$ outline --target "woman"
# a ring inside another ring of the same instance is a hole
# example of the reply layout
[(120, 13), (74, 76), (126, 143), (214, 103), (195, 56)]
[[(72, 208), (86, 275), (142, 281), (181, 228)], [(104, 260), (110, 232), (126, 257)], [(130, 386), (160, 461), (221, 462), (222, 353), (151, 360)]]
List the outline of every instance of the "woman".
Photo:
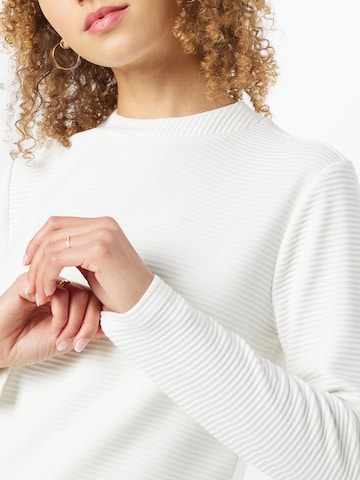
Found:
[[(155, 0), (112, 1), (70, 0), (4, 1), (2, 24), (5, 40), (15, 49), (20, 90), (18, 158), (11, 162), (1, 190), (1, 381), (0, 476), (7, 479), (22, 479), (30, 470), (37, 479), (243, 479), (249, 462), (274, 480), (356, 479), (360, 478), (360, 393), (359, 262), (360, 210), (358, 182), (351, 163), (329, 147), (294, 139), (276, 127), (268, 117), (265, 96), (276, 75), (276, 65), (264, 32), (270, 12), (266, 2)], [(56, 138), (52, 145), (33, 151), (33, 138), (38, 144)], [(255, 109), (242, 103), (246, 93)]]

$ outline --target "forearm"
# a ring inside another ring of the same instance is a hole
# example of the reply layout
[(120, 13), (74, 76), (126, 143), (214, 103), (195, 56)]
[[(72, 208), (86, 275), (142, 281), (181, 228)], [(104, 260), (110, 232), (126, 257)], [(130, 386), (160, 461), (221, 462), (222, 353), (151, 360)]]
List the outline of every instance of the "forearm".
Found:
[(214, 321), (191, 307), (185, 300), (157, 278), (141, 302), (131, 311), (124, 315), (103, 312), (102, 326), (105, 332), (169, 397), (226, 446), (278, 480), (284, 479), (307, 480), (322, 478), (356, 480), (360, 474), (359, 422), (351, 408), (336, 396), (313, 387), (260, 357), (239, 337), (230, 332)]

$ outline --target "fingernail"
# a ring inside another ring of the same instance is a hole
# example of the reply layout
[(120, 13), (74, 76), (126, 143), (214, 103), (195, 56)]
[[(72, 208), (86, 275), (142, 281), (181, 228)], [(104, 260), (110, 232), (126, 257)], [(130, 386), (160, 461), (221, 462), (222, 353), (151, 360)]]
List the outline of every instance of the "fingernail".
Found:
[(76, 343), (74, 348), (77, 353), (78, 353), (82, 352), (89, 342), (90, 341), (84, 338), (80, 338)]
[(28, 256), (26, 253), (23, 258), (23, 264), (25, 267), (28, 263)]
[(65, 350), (69, 343), (69, 339), (63, 339), (59, 344), (57, 347), (57, 350), (61, 352), (61, 351)]
[(54, 332), (51, 337), (51, 338), (55, 340), (59, 335), (61, 330), (59, 329), (55, 331)]
[(35, 299), (37, 307), (41, 306), (40, 305), (40, 298), (37, 292), (35, 295)]
[(49, 295), (46, 289), (44, 289), (45, 296), (48, 297), (49, 297)]

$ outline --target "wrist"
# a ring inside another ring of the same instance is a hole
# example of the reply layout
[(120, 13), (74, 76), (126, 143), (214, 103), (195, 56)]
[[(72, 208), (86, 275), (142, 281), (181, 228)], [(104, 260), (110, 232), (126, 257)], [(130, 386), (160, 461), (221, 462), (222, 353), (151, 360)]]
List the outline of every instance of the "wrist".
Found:
[(141, 275), (136, 277), (129, 282), (128, 295), (123, 296), (122, 300), (120, 304), (116, 306), (116, 312), (120, 314), (126, 313), (136, 306), (137, 303), (139, 302), (150, 286), (154, 278), (154, 274), (150, 270), (146, 269)]

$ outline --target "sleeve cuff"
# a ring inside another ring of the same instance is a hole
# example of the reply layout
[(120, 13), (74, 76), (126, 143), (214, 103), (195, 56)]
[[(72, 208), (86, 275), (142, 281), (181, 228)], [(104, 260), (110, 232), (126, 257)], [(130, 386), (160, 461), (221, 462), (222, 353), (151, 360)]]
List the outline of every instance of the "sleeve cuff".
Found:
[(136, 305), (127, 312), (123, 313), (119, 313), (108, 311), (102, 312), (101, 319), (101, 325), (105, 334), (116, 343), (116, 339), (119, 328), (119, 321), (122, 325), (122, 332), (125, 324), (131, 325), (131, 330), (146, 329), (151, 328), (154, 332), (155, 325), (161, 318), (165, 316), (169, 319), (169, 311), (178, 308), (175, 301), (175, 306), (173, 301), (176, 294), (168, 285), (155, 275), (149, 287)]

